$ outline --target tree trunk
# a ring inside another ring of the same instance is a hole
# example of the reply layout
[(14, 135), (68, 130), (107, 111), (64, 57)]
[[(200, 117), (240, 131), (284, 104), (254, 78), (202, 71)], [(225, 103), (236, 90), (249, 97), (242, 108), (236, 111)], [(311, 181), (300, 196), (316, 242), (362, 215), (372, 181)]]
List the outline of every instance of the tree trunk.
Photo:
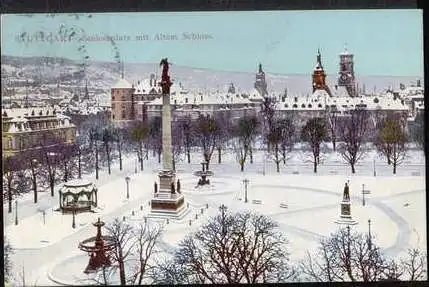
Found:
[(244, 160), (240, 160), (240, 171), (243, 172), (244, 172)]
[(105, 146), (107, 158), (108, 169), (108, 173), (110, 176), (111, 172), (111, 163), (110, 154), (108, 142)]
[(279, 166), (279, 152), (278, 145), (275, 145), (275, 156), (276, 170), (279, 174), (280, 171)]
[(37, 193), (37, 189), (36, 176), (33, 171), (33, 177), (32, 181), (33, 187), (34, 199), (34, 203), (37, 203), (38, 199)]
[(393, 174), (395, 175), (396, 174), (397, 164), (396, 160), (393, 160)]
[(158, 152), (158, 163), (161, 163), (161, 153), (163, 152), (159, 151)]
[(219, 147), (217, 148), (218, 152), (218, 162), (220, 165), (221, 161), (221, 147)]
[(64, 160), (64, 176), (63, 181), (66, 182), (68, 181), (68, 173), (67, 162), (65, 158)]
[(120, 280), (120, 284), (121, 286), (125, 286), (126, 285), (125, 270), (124, 266), (124, 262), (121, 260), (119, 263)]
[(79, 149), (78, 160), (78, 178), (81, 179), (81, 173), (82, 175), (81, 170), (81, 158), (82, 154), (80, 150)]
[(98, 157), (98, 149), (96, 144), (96, 148), (95, 146), (96, 150), (95, 149), (96, 160), (96, 180), (100, 179), (99, 178), (99, 172)]
[(122, 163), (122, 151), (121, 146), (118, 140), (118, 147), (117, 145), (119, 156), (119, 166), (121, 172), (123, 168)]
[(174, 172), (176, 169), (176, 162), (174, 158), (172, 160), (172, 166)]
[(55, 178), (51, 178), (50, 183), (51, 197), (54, 197), (54, 190), (55, 182)]
[(355, 164), (353, 163), (351, 164), (352, 174), (355, 174), (356, 170), (355, 172)]
[(317, 173), (317, 156), (314, 156), (313, 166), (314, 164), (313, 169), (314, 173)]
[(390, 165), (391, 165), (391, 161), (390, 156), (389, 154), (387, 157), (387, 164)]
[(142, 172), (144, 168), (143, 165), (143, 146), (141, 142), (139, 147), (140, 149), (140, 157), (138, 157), (140, 162), (140, 168)]
[(336, 150), (336, 138), (334, 137), (332, 139), (333, 149), (334, 153)]
[(286, 162), (286, 147), (284, 146), (283, 145), (282, 150), (283, 163), (285, 166)]
[(209, 170), (210, 160), (206, 160), (206, 170)]
[(251, 146), (249, 149), (250, 161), (250, 163), (253, 164), (253, 150)]
[(187, 152), (187, 159), (189, 165), (190, 163), (190, 150), (188, 147)]
[(12, 213), (12, 195), (11, 184), (11, 180), (8, 180), (8, 213)]

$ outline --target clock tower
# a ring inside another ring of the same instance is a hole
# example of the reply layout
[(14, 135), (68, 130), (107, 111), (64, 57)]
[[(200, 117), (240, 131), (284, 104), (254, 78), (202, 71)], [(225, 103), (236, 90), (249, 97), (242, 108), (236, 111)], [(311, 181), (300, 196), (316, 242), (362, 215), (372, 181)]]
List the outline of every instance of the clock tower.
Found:
[(354, 67), (353, 54), (352, 54), (348, 51), (346, 47), (345, 47), (344, 51), (340, 54), (340, 66), (338, 82), (338, 86), (344, 86), (346, 89), (350, 97), (355, 97), (356, 95), (356, 85), (354, 71)]

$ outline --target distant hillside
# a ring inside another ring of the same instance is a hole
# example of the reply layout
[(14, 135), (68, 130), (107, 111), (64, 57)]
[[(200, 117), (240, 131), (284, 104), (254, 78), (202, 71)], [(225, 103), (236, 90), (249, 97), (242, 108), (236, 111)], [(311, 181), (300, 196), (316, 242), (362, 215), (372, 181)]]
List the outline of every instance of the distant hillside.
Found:
[[(53, 83), (66, 80), (78, 83), (81, 78), (81, 62), (62, 58), (22, 57), (3, 56), (1, 56), (2, 78), (12, 77), (17, 78), (42, 78), (44, 82)], [(238, 92), (248, 91), (254, 87), (255, 73), (221, 71), (171, 65), (171, 75), (175, 83), (181, 82), (186, 89), (202, 91), (226, 90), (229, 84), (233, 82)], [(269, 92), (282, 93), (287, 88), (289, 95), (305, 95), (311, 93), (311, 74), (306, 75), (298, 74), (286, 75), (272, 74), (265, 70)], [(86, 70), (89, 85), (106, 89), (110, 89), (120, 77), (119, 64), (111, 62), (97, 62), (89, 61)], [(363, 76), (357, 76), (359, 86), (365, 85), (367, 92), (373, 92), (375, 87), (378, 92), (390, 87), (398, 89), (400, 83), (408, 85), (416, 81), (415, 77)], [(158, 64), (125, 63), (125, 78), (132, 83), (149, 77), (151, 73), (159, 75), (161, 71)], [(327, 77), (328, 85), (332, 87), (336, 84), (337, 75), (330, 73)]]

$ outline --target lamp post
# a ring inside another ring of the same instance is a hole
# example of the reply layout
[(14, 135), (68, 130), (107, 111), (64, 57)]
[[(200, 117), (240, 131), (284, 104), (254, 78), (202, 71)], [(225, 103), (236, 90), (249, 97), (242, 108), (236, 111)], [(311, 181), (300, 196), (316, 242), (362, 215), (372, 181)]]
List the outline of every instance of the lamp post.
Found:
[(18, 225), (18, 202), (16, 199), (15, 204), (15, 225)]
[(129, 199), (129, 186), (130, 178), (128, 175), (125, 179), (127, 186), (127, 199)]
[(365, 184), (362, 184), (362, 205), (365, 206), (365, 188), (364, 190)]
[(375, 158), (374, 156), (373, 163), (373, 176), (376, 177), (376, 171), (375, 162)]
[(248, 201), (247, 194), (247, 188), (249, 181), (247, 178), (243, 180), (243, 182), (245, 185), (245, 203), (249, 202)]

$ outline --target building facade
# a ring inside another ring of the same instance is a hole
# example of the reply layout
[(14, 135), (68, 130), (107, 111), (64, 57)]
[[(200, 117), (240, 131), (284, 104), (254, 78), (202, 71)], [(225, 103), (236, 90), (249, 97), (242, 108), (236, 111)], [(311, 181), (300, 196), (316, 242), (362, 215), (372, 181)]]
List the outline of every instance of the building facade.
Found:
[(76, 126), (70, 120), (70, 118), (59, 113), (55, 109), (43, 108), (24, 108), (20, 109), (2, 109), (2, 141), (3, 157), (8, 156), (12, 156), (23, 151), (40, 148), (45, 143), (47, 139), (54, 139), (64, 143), (74, 143), (76, 138)]

